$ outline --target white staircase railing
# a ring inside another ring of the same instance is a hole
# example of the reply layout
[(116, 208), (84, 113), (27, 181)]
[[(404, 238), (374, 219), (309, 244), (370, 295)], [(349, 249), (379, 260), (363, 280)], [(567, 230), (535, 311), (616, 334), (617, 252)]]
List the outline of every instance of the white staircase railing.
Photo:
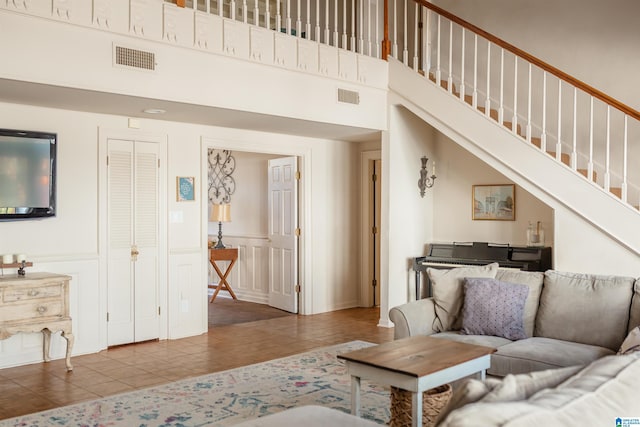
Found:
[(607, 192), (611, 193), (625, 203), (637, 209), (640, 204), (640, 168), (630, 166), (640, 164), (640, 113), (616, 100), (500, 39), (424, 0), (389, 0), (389, 33), (382, 45), (390, 47), (390, 54), (488, 117), (503, 125), (515, 135), (536, 146)]

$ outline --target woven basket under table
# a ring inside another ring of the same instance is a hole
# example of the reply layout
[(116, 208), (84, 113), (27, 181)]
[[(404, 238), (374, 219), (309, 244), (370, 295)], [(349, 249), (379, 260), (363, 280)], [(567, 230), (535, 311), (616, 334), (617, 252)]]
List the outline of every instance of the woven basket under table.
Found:
[[(423, 412), (422, 410), (423, 427), (431, 427), (435, 425), (435, 422), (441, 410), (446, 406), (450, 399), (452, 394), (452, 388), (450, 384), (449, 383), (423, 392)], [(412, 422), (412, 393), (395, 387), (391, 387), (391, 416), (389, 425), (392, 427), (402, 427), (411, 426)]]

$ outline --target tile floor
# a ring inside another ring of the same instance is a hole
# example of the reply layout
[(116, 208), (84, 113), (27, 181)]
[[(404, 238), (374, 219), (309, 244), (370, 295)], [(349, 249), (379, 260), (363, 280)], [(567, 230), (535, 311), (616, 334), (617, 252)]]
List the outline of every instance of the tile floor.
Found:
[(228, 369), (303, 352), (315, 348), (355, 340), (362, 340), (379, 343), (393, 340), (393, 329), (376, 327), (380, 311), (375, 308), (356, 308), (309, 316), (283, 315), (273, 318), (237, 324), (210, 327), (207, 334), (176, 340), (165, 340), (118, 347), (87, 355), (72, 357), (74, 371), (66, 373), (63, 359), (12, 368), (0, 369), (0, 419), (7, 418), (169, 382), (180, 379)]

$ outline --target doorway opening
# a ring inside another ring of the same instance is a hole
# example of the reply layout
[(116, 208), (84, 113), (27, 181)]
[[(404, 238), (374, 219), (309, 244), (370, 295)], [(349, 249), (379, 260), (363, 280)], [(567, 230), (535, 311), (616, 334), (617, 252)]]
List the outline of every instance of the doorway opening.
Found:
[[(230, 152), (234, 159), (235, 168), (231, 177), (234, 182), (234, 190), (228, 201), (231, 206), (231, 220), (221, 224), (224, 244), (228, 247), (237, 248), (238, 259), (226, 278), (238, 299), (233, 301), (223, 289), (211, 304), (207, 298), (209, 325), (242, 322), (282, 316), (303, 311), (301, 282), (303, 277), (302, 252), (300, 229), (304, 192), (299, 185), (302, 177), (297, 171), (303, 167), (305, 159), (298, 153), (287, 154), (259, 152), (239, 149), (229, 150), (231, 144), (215, 141), (203, 142), (203, 154), (208, 157), (222, 151)], [(220, 223), (213, 221), (206, 224), (207, 242), (217, 240)], [(208, 261), (207, 285), (214, 285), (221, 280)], [(206, 187), (207, 213), (211, 212), (212, 205), (216, 202)], [(227, 266), (224, 262), (216, 261), (222, 272)], [(208, 177), (202, 181), (211, 184), (210, 172), (204, 169)]]

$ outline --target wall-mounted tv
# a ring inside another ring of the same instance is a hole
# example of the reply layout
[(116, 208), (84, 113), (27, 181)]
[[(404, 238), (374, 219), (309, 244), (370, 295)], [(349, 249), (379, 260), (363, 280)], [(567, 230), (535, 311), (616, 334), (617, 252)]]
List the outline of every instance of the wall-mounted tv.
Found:
[(36, 218), (51, 217), (56, 215), (56, 159), (57, 137), (55, 133), (32, 131), (0, 129), (0, 220), (32, 219)]

